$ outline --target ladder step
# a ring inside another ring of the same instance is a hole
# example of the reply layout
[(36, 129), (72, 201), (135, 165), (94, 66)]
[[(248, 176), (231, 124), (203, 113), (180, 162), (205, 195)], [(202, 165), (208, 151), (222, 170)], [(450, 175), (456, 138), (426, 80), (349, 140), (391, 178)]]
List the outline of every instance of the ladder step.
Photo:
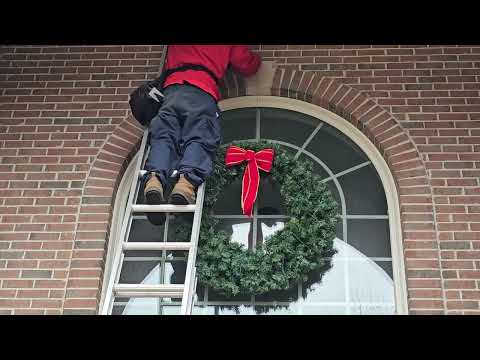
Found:
[(143, 205), (137, 204), (132, 206), (132, 212), (169, 212), (173, 213), (184, 212), (195, 212), (196, 205), (173, 205), (169, 204), (157, 205)]
[(123, 242), (123, 250), (187, 250), (187, 251), (191, 249), (191, 242)]
[(115, 296), (122, 297), (149, 297), (172, 298), (182, 298), (184, 289), (184, 284), (164, 284), (158, 285), (136, 284), (118, 284), (114, 286), (114, 290)]

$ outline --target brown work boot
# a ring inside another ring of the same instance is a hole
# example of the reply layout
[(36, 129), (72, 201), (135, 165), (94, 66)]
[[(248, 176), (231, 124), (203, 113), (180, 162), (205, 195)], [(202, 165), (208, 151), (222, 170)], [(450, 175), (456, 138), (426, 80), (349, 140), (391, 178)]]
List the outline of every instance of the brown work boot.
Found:
[[(151, 205), (157, 205), (164, 204), (165, 200), (163, 194), (163, 187), (160, 181), (156, 175), (152, 172), (150, 173), (144, 189), (144, 195), (146, 204)], [(163, 225), (165, 221), (165, 213), (161, 212), (157, 213), (151, 212), (146, 212), (146, 216), (151, 223), (155, 225)]]
[(169, 200), (170, 204), (179, 205), (184, 205), (195, 204), (196, 201), (195, 186), (188, 181), (183, 174), (181, 174), (178, 181), (175, 185), (171, 193)]
[[(179, 205), (184, 205), (195, 204), (196, 199), (194, 185), (192, 184), (181, 174), (179, 180), (175, 185), (170, 196), (169, 201), (170, 204)], [(190, 224), (193, 220), (193, 213), (189, 212), (184, 213), (179, 213), (177, 216), (183, 221)]]

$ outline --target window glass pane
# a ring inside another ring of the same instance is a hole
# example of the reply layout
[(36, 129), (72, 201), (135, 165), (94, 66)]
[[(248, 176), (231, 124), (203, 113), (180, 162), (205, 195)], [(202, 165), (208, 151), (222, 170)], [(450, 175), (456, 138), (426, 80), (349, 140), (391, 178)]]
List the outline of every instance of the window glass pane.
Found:
[(240, 175), (238, 180), (224, 188), (223, 193), (220, 194), (217, 200), (213, 209), (213, 214), (230, 215), (242, 215), (243, 213), (241, 207), (241, 196), (242, 180)]
[(230, 237), (230, 241), (236, 242), (240, 244), (243, 244), (245, 248), (252, 248), (253, 244), (252, 235), (252, 231), (253, 227), (252, 224), (252, 220), (247, 218), (242, 218), (238, 219), (220, 219), (217, 229), (225, 231)]
[(222, 112), (221, 119), (221, 126), (223, 137), (223, 143), (229, 143), (235, 140), (255, 139), (256, 119), (256, 108), (244, 108), (240, 109), (230, 110)]
[(171, 260), (165, 262), (165, 276), (164, 274), (166, 284), (183, 284), (185, 281), (186, 267), (187, 261), (181, 261)]
[(336, 237), (340, 239), (343, 239), (343, 222), (341, 218), (337, 223), (336, 228)]
[(373, 261), (365, 257), (358, 257), (348, 260), (348, 281), (350, 301), (356, 303), (371, 303), (375, 304), (379, 303), (383, 304), (387, 303), (387, 304), (391, 303), (394, 296), (393, 282), (390, 276), (377, 264)]
[(185, 278), (186, 258), (186, 252), (182, 252), (178, 251), (174, 254), (167, 254), (167, 252), (157, 251), (138, 251), (126, 251), (120, 275), (119, 283), (132, 284), (150, 284), (154, 285), (163, 284), (179, 284), (183, 283)]
[(260, 137), (264, 139), (272, 139), (287, 142), (301, 147), (319, 123), (319, 120), (308, 115), (293, 111), (283, 109), (267, 108), (260, 108)]
[(393, 281), (393, 268), (392, 261), (390, 260), (388, 261), (375, 261), (375, 263), (383, 269), (389, 276)]
[(345, 260), (336, 255), (334, 255), (331, 261), (331, 268), (326, 271), (323, 269), (319, 269), (310, 273), (306, 282), (302, 284), (302, 296), (306, 304), (307, 303), (336, 302), (342, 302), (346, 301), (345, 268)]
[(125, 260), (122, 266), (121, 277), (120, 275), (119, 283), (134, 284), (159, 284), (163, 283), (161, 277), (161, 263), (156, 261), (133, 261)]
[(350, 140), (344, 135), (334, 128), (325, 123), (307, 147), (306, 150), (312, 153), (325, 163), (334, 173), (337, 173), (362, 163), (368, 160), (361, 150)]
[(346, 201), (346, 210), (349, 215), (387, 215), (387, 206), (385, 194), (380, 180), (375, 170), (371, 164), (341, 176), (338, 179), (344, 193)]
[(279, 290), (271, 291), (264, 294), (254, 296), (255, 301), (260, 302), (268, 302), (272, 301), (289, 302), (296, 301), (298, 298), (298, 285), (294, 284), (290, 289), (284, 290)]
[(395, 304), (382, 305), (362, 304), (355, 304), (351, 306), (351, 314), (354, 315), (391, 315), (395, 313)]
[(112, 311), (112, 315), (156, 315), (160, 314), (160, 299), (156, 298), (116, 298), (114, 304)]
[(369, 257), (391, 257), (391, 252), (389, 240), (389, 224), (388, 219), (347, 219), (348, 239), (348, 244), (352, 246), (365, 255)]
[(320, 304), (316, 305), (305, 305), (302, 309), (302, 314), (305, 315), (346, 315), (347, 313), (347, 309), (345, 305), (325, 305)]
[(144, 215), (137, 215), (133, 218), (128, 240), (130, 242), (159, 242), (163, 241), (164, 231), (164, 225), (160, 226), (154, 225), (150, 223)]
[(257, 224), (257, 237), (256, 241), (257, 245), (264, 243), (267, 238), (273, 235), (284, 228), (285, 222), (289, 220), (285, 219), (259, 219)]
[(286, 211), (282, 197), (280, 194), (280, 186), (270, 175), (265, 177), (261, 177), (256, 203), (258, 207), (258, 215), (282, 215), (286, 214)]

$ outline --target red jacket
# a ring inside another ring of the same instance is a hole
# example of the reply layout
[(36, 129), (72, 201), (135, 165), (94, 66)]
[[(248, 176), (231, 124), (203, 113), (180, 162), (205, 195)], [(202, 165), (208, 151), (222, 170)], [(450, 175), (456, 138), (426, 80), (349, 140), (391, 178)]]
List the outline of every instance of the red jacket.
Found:
[[(256, 54), (251, 52), (247, 46), (243, 45), (169, 45), (165, 66), (166, 70), (182, 65), (186, 63), (203, 65), (214, 73), (218, 79), (222, 78), (229, 64), (232, 65), (233, 70), (244, 76), (249, 76), (255, 74), (259, 68), (261, 63), (261, 58)], [(187, 82), (200, 88), (210, 94), (218, 101), (220, 98), (218, 87), (214, 79), (204, 71), (188, 70), (174, 73), (167, 77), (164, 83), (164, 88), (169, 85)]]

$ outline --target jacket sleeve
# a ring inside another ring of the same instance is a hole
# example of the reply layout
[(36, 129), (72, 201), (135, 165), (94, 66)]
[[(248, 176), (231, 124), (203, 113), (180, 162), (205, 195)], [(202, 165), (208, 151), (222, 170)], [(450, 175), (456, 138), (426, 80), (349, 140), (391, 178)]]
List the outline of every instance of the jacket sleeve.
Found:
[(230, 62), (234, 71), (235, 71), (246, 77), (253, 75), (257, 72), (260, 66), (262, 61), (260, 56), (250, 51), (248, 47), (244, 45), (233, 45), (230, 54)]

